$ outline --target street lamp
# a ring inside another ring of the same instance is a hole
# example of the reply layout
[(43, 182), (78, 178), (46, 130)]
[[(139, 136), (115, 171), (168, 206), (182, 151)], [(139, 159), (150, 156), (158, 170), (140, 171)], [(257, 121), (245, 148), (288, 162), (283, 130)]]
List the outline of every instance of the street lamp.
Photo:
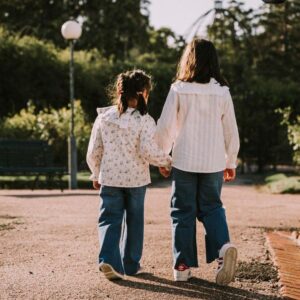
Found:
[(70, 130), (70, 134), (68, 144), (68, 159), (69, 181), (69, 189), (77, 189), (77, 156), (76, 141), (74, 133), (74, 69), (73, 65), (74, 59), (74, 45), (76, 40), (80, 38), (82, 31), (81, 25), (75, 21), (71, 20), (64, 23), (61, 28), (61, 32), (64, 38), (69, 41), (70, 47), (70, 66), (69, 70), (70, 84), (70, 97), (71, 111)]

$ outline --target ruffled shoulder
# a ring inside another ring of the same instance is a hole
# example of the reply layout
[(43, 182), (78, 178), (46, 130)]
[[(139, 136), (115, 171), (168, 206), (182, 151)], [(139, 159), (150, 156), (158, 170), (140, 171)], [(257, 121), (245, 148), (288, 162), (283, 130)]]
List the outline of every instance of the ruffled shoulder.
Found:
[(106, 108), (106, 110), (101, 109), (100, 114), (102, 121), (108, 122), (117, 125), (121, 128), (139, 128), (141, 125), (142, 120), (143, 122), (143, 118), (137, 110), (129, 108), (120, 116), (118, 111), (117, 106), (111, 106), (113, 107)]
[(206, 95), (211, 94), (222, 95), (222, 96), (228, 92), (229, 88), (226, 86), (222, 86), (213, 78), (211, 78), (210, 82), (206, 84), (197, 83), (195, 82), (189, 82), (177, 81), (172, 84), (171, 88), (175, 93), (182, 94), (199, 94)]
[(99, 115), (103, 114), (109, 111), (109, 110), (113, 110), (111, 109), (116, 108), (115, 104), (114, 106), (110, 106), (106, 107), (98, 108), (96, 110), (98, 114)]

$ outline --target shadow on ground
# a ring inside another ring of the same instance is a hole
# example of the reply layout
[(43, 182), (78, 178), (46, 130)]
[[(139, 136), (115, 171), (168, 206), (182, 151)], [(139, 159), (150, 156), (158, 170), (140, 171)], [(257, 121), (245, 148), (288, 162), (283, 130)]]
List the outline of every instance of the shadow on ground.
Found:
[(234, 300), (247, 299), (262, 299), (266, 300), (271, 299), (283, 299), (279, 297), (270, 296), (256, 293), (237, 288), (225, 286), (220, 286), (214, 283), (204, 280), (196, 278), (191, 278), (189, 282), (176, 282), (163, 278), (155, 276), (149, 273), (145, 273), (138, 276), (138, 277), (147, 282), (139, 282), (127, 280), (114, 282), (119, 285), (135, 289), (145, 290), (151, 292), (168, 294), (176, 296), (183, 296), (191, 298), (209, 300), (216, 300), (220, 299), (225, 300), (230, 299)]

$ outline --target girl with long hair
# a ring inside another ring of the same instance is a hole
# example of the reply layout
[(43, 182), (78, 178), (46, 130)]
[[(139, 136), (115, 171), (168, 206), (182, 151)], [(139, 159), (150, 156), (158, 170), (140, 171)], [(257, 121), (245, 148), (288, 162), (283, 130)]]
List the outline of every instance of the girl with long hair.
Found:
[[(198, 267), (196, 240), (196, 218), (205, 226), (206, 257), (207, 263), (218, 261), (216, 280), (218, 284), (227, 285), (234, 279), (237, 257), (237, 249), (230, 241), (227, 223), (221, 199), (221, 190), (223, 181), (233, 181), (236, 175), (236, 164), (239, 147), (239, 137), (234, 108), (227, 81), (221, 76), (217, 52), (212, 42), (202, 39), (195, 39), (187, 45), (179, 63), (176, 81), (172, 84), (157, 126), (156, 137), (159, 146), (167, 153), (172, 152), (172, 177), (171, 216), (172, 220), (174, 275), (175, 281), (187, 281), (191, 275), (190, 267)], [(169, 175), (169, 171), (161, 167), (161, 173), (165, 176)]]

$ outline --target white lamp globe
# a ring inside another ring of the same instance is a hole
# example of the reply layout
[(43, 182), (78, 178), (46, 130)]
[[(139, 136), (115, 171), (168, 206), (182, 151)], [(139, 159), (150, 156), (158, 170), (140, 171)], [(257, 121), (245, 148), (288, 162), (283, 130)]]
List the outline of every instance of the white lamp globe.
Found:
[(68, 40), (74, 40), (78, 39), (81, 35), (82, 31), (81, 25), (78, 22), (71, 20), (64, 23), (61, 28), (61, 32), (63, 37)]

